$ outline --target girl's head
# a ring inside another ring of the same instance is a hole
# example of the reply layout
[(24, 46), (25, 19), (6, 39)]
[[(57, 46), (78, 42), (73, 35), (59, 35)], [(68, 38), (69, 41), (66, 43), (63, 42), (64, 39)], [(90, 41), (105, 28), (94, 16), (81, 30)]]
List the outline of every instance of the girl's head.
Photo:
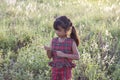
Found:
[(53, 26), (57, 35), (60, 37), (68, 37), (69, 36), (73, 39), (74, 39), (78, 47), (79, 43), (79, 39), (77, 35), (76, 30), (72, 24), (71, 20), (65, 16), (61, 16), (57, 18), (54, 22)]

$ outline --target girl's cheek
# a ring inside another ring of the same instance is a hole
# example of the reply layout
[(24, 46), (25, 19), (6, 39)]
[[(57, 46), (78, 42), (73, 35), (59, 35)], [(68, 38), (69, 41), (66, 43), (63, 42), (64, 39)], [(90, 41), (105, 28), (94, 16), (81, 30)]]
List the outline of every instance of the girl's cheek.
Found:
[(60, 34), (60, 32), (58, 31), (56, 31), (56, 34)]

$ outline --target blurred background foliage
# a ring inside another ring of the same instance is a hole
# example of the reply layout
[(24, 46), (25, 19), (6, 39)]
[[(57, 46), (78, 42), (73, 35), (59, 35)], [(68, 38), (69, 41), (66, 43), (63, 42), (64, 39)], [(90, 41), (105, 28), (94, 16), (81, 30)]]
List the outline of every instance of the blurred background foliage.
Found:
[(51, 71), (49, 66), (47, 65), (50, 60), (47, 58), (45, 50), (43, 48), (44, 45), (49, 45), (52, 38), (56, 36), (53, 29), (53, 23), (56, 17), (63, 15), (65, 15), (69, 17), (73, 23), (77, 30), (80, 37), (80, 46), (78, 47), (80, 54), (80, 60), (74, 62), (78, 65), (73, 70), (73, 80), (120, 80), (120, 0), (0, 0), (0, 80), (49, 80), (51, 75)]

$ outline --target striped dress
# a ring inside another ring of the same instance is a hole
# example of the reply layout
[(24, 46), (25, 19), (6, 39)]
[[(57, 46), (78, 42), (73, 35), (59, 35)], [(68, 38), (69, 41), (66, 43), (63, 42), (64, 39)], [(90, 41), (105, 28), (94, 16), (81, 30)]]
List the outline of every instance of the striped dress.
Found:
[(74, 63), (72, 63), (72, 59), (65, 58), (59, 57), (56, 55), (56, 51), (61, 51), (65, 53), (66, 54), (72, 54), (72, 49), (73, 39), (69, 38), (65, 39), (65, 41), (61, 42), (58, 41), (58, 36), (57, 38), (53, 38), (52, 43), (52, 60), (53, 58), (52, 62), (49, 62), (49, 64), (52, 68), (52, 80), (71, 80), (72, 75), (71, 71), (73, 67), (74, 69), (75, 65)]

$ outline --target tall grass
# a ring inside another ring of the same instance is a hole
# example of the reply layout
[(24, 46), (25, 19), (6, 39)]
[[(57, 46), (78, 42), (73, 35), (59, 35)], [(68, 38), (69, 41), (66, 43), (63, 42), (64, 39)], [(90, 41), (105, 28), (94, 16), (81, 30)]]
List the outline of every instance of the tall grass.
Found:
[(64, 15), (68, 16), (71, 20), (76, 28), (80, 37), (80, 46), (78, 47), (80, 54), (80, 60), (76, 61), (75, 61), (77, 65), (75, 69), (73, 69), (73, 80), (119, 80), (120, 70), (119, 71), (120, 65), (120, 59), (119, 55), (120, 51), (120, 32), (119, 34), (120, 28), (119, 29), (120, 23), (120, 1), (118, 0), (110, 0), (112, 1), (104, 0), (67, 0), (63, 1), (55, 0), (57, 1), (51, 0), (2, 0), (0, 6), (0, 80), (49, 80), (51, 75), (50, 67), (47, 65), (50, 60), (47, 58), (46, 53), (43, 48), (44, 45), (50, 45), (50, 42), (52, 38), (56, 36), (53, 29), (53, 22), (55, 18), (59, 16)]

